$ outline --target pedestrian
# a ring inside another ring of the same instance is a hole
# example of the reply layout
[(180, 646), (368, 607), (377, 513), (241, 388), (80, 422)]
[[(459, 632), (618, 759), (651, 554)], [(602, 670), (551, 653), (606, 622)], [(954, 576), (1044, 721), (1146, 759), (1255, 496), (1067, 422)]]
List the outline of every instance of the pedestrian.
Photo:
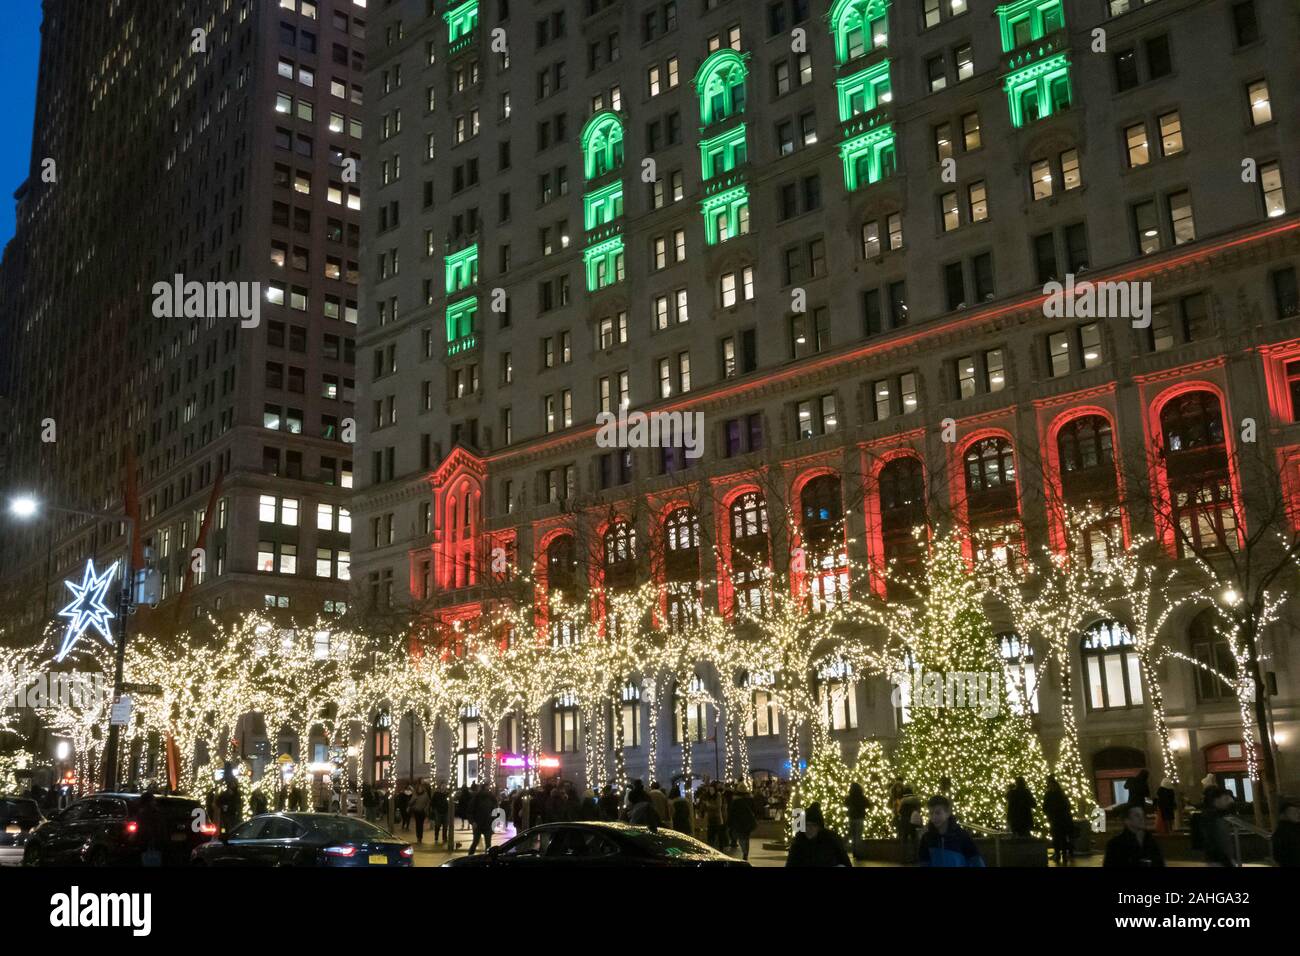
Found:
[(1048, 821), (1051, 834), (1054, 862), (1069, 862), (1073, 856), (1074, 823), (1072, 818), (1070, 801), (1059, 782), (1054, 776), (1048, 776), (1044, 797), (1043, 809)]
[(671, 800), (671, 812), (672, 828), (677, 831), (686, 835), (693, 835), (692, 821), (693, 817), (690, 801), (684, 796), (680, 784), (674, 784)]
[(864, 844), (863, 840), (866, 816), (869, 806), (869, 802), (860, 783), (854, 780), (850, 785), (844, 804), (848, 814), (850, 839), (853, 857), (858, 860), (864, 859)]
[[(395, 800), (395, 808), (399, 817), (401, 829), (406, 832), (409, 828), (410, 816), (409, 803), (415, 789), (409, 782), (398, 794)], [(366, 819), (373, 822), (371, 802), (374, 796), (368, 783), (363, 789), (363, 805), (366, 811)]]
[(217, 801), (220, 818), (220, 830), (224, 838), (239, 824), (242, 811), (242, 798), (232, 765), (227, 761), (223, 773), (224, 785)]
[(599, 807), (596, 795), (592, 789), (585, 788), (581, 800), (578, 807), (577, 819), (581, 821), (590, 821), (599, 819)]
[(418, 780), (415, 786), (408, 804), (408, 811), (415, 824), (416, 842), (422, 844), (423, 840), (425, 821), (431, 807), (431, 796), (428, 789), (422, 780)]
[(804, 810), (804, 829), (795, 834), (788, 853), (785, 866), (790, 867), (823, 866), (835, 867), (840, 866), (852, 867), (852, 863), (839, 836), (825, 827), (824, 817), (819, 803), (814, 802)]
[(1036, 802), (1023, 777), (1017, 777), (1014, 784), (1009, 789), (1006, 797), (1008, 829), (1017, 837), (1026, 838), (1030, 836), (1033, 825), (1033, 813)]
[(136, 840), (141, 849), (140, 866), (145, 867), (161, 867), (163, 863), (163, 851), (167, 838), (167, 827), (165, 818), (157, 803), (153, 792), (150, 788), (141, 795), (136, 816), (137, 831)]
[(599, 800), (599, 815), (601, 820), (608, 821), (617, 821), (619, 816), (619, 798), (612, 784), (607, 783), (602, 790)]
[(1128, 795), (1128, 804), (1139, 803), (1145, 807), (1147, 801), (1151, 795), (1151, 791), (1149, 779), (1149, 771), (1144, 768), (1135, 775), (1126, 780), (1125, 785)]
[(1231, 792), (1221, 787), (1208, 789), (1206, 796), (1209, 808), (1201, 813), (1200, 821), (1206, 862), (1211, 866), (1236, 867), (1241, 865), (1227, 820), (1232, 810), (1234, 798)]
[(719, 850), (723, 849), (725, 843), (724, 818), (724, 812), (721, 795), (718, 790), (715, 783), (711, 782), (702, 787), (698, 802), (704, 821), (707, 843)]
[(1177, 797), (1173, 782), (1168, 778), (1164, 778), (1155, 794), (1157, 833), (1164, 834), (1169, 834), (1173, 832), (1177, 807)]
[(947, 797), (937, 794), (928, 801), (929, 823), (919, 842), (918, 851), (918, 861), (921, 866), (946, 867), (984, 867), (985, 863), (970, 834), (953, 819), (951, 803)]
[(747, 786), (742, 782), (736, 786), (730, 806), (728, 819), (730, 829), (741, 851), (742, 859), (747, 861), (749, 857), (751, 835), (757, 827), (757, 808)]
[(429, 816), (432, 823), (434, 844), (438, 844), (446, 841), (450, 835), (449, 807), (450, 803), (448, 790), (442, 781), (438, 781), (437, 785), (430, 791), (430, 801)]
[(1271, 841), (1273, 859), (1279, 867), (1300, 867), (1300, 802), (1286, 797), (1279, 801), (1278, 812), (1278, 822)]
[(253, 815), (259, 815), (268, 812), (268, 801), (264, 790), (260, 788), (253, 790), (250, 799), (250, 808)]
[(484, 784), (473, 787), (470, 803), (470, 816), (473, 829), (473, 836), (469, 851), (472, 856), (476, 851), (481, 836), (483, 840), (485, 852), (491, 848), (493, 828), (497, 803), (488, 785)]
[[(919, 800), (909, 786), (901, 785), (902, 789), (897, 798), (897, 810), (895, 816), (896, 833), (902, 845), (903, 862), (908, 863), (915, 862), (917, 847), (917, 835), (923, 823)], [(949, 802), (949, 814), (952, 806)]]
[(467, 827), (468, 823), (470, 800), (471, 793), (467, 785), (463, 784), (456, 793), (455, 802), (455, 815), (458, 821), (458, 829), (464, 829)]
[(668, 796), (664, 792), (658, 780), (651, 783), (648, 795), (662, 825), (667, 825), (671, 819), (671, 808)]
[(1153, 836), (1147, 830), (1145, 805), (1135, 802), (1127, 805), (1123, 812), (1123, 829), (1107, 843), (1103, 867), (1128, 868), (1152, 868), (1165, 866), (1163, 855)]

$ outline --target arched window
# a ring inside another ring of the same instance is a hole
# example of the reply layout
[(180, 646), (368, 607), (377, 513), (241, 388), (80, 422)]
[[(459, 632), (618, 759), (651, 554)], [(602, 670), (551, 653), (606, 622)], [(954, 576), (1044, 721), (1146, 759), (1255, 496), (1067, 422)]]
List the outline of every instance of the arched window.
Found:
[(478, 777), (482, 732), (481, 718), (477, 706), (464, 706), (459, 713), (459, 730), (457, 752), (458, 769), (461, 783), (467, 786), (477, 781)]
[(813, 608), (819, 610), (847, 599), (849, 585), (847, 552), (844, 539), (843, 513), (840, 478), (836, 475), (824, 474), (810, 479), (800, 493), (802, 519), (801, 537)]
[(577, 563), (575, 557), (573, 537), (566, 535), (554, 538), (547, 547), (546, 556), (546, 582), (548, 594), (567, 595), (572, 596), (575, 589)]
[(732, 583), (737, 607), (760, 613), (766, 608), (764, 578), (769, 562), (769, 532), (766, 505), (763, 495), (757, 492), (747, 492), (738, 496), (732, 503), (729, 510), (729, 521), (731, 540)]
[(977, 541), (976, 558), (995, 561), (1000, 564), (1014, 562), (1019, 551), (1019, 519), (1014, 448), (1005, 437), (995, 436), (976, 441), (966, 451), (964, 457), (964, 473), (968, 524)]
[(377, 783), (386, 780), (388, 771), (392, 761), (392, 724), (390, 712), (383, 710), (376, 715), (372, 725), (372, 781)]
[(747, 55), (743, 55), (728, 47), (724, 47), (711, 54), (701, 65), (695, 80), (700, 105), (701, 125), (705, 127), (744, 111), (745, 105), (745, 82), (748, 71), (745, 62)]
[(1077, 543), (1087, 560), (1094, 564), (1108, 560), (1122, 546), (1122, 530), (1118, 508), (1118, 482), (1115, 464), (1113, 434), (1109, 421), (1101, 415), (1084, 415), (1064, 423), (1057, 435), (1057, 448), (1060, 473), (1062, 500), (1066, 507), (1076, 510), (1090, 509), (1103, 511), (1104, 517), (1083, 531), (1083, 540)]
[(1087, 702), (1089, 710), (1110, 710), (1141, 706), (1144, 702), (1139, 660), (1132, 635), (1120, 622), (1104, 618), (1089, 627), (1082, 640), (1082, 661), (1088, 688)]
[(1000, 654), (1004, 663), (1006, 694), (1011, 711), (1016, 714), (1039, 713), (1037, 689), (1038, 682), (1032, 646), (1013, 632), (1006, 632), (999, 635)]
[(1146, 766), (1146, 755), (1140, 750), (1130, 747), (1117, 746), (1103, 749), (1093, 754), (1093, 763), (1096, 800), (1103, 806), (1126, 804), (1129, 800), (1127, 781), (1140, 773)]
[(1202, 610), (1189, 625), (1190, 654), (1203, 667), (1195, 667), (1197, 699), (1201, 701), (1212, 702), (1235, 699), (1234, 690), (1214, 673), (1222, 674), (1229, 678), (1235, 677), (1237, 670), (1227, 639), (1219, 626), (1218, 612), (1212, 609)]
[(910, 455), (893, 459), (882, 468), (879, 475), (879, 502), (884, 561), (905, 571), (916, 568), (924, 549), (913, 531), (927, 524), (924, 467), (921, 460)]
[(667, 588), (667, 611), (669, 627), (678, 630), (695, 622), (698, 607), (700, 571), (699, 562), (700, 528), (698, 515), (693, 508), (683, 507), (673, 510), (664, 521), (664, 569)]
[(604, 534), (604, 584), (607, 589), (620, 589), (630, 587), (635, 584), (636, 572), (636, 542), (635, 529), (626, 521), (619, 521), (611, 525)]
[(888, 0), (837, 0), (829, 15), (838, 64), (843, 64), (875, 48), (885, 46), (888, 41)]
[(622, 166), (624, 159), (624, 126), (618, 115), (608, 110), (595, 114), (584, 126), (580, 139), (584, 160), (584, 174), (587, 181), (596, 178), (611, 170)]
[(687, 740), (694, 742), (704, 741), (708, 732), (707, 693), (703, 679), (698, 674), (691, 677), (686, 689), (679, 685), (675, 688), (673, 702), (673, 712), (674, 744), (680, 744)]
[(1208, 391), (1195, 391), (1174, 397), (1161, 410), (1162, 451), (1175, 523), (1179, 554), (1238, 549), (1237, 522), (1229, 470), (1222, 409), (1218, 397)]
[(856, 690), (856, 678), (852, 665), (843, 659), (827, 662), (818, 672), (817, 681), (818, 702), (825, 712), (829, 729), (839, 731), (856, 729), (858, 725)]

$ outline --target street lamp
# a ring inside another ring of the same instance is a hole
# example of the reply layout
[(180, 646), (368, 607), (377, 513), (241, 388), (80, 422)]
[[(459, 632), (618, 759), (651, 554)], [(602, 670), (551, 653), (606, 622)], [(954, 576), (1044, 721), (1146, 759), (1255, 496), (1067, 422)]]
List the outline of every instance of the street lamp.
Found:
[[(122, 698), (124, 679), (123, 671), (125, 648), (128, 637), (127, 619), (132, 607), (132, 589), (133, 581), (132, 556), (135, 522), (131, 516), (102, 511), (65, 507), (43, 503), (34, 495), (27, 493), (10, 497), (8, 510), (13, 517), (26, 521), (37, 516), (42, 510), (103, 520), (122, 521), (126, 526), (126, 544), (118, 609), (114, 651), (115, 663), (113, 701)], [(119, 729), (110, 717), (110, 724), (107, 738), (104, 765), (105, 788), (110, 791), (116, 787), (118, 778), (118, 747)]]

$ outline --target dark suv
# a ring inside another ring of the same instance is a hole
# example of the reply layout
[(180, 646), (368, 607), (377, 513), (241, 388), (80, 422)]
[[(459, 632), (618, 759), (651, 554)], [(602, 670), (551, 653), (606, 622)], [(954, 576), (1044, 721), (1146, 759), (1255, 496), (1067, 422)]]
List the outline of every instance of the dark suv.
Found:
[(22, 861), (28, 836), (43, 819), (36, 802), (32, 799), (13, 796), (0, 796), (0, 865), (19, 865)]
[[(140, 809), (141, 795), (137, 793), (99, 793), (73, 803), (33, 831), (28, 838), (23, 861), (25, 865), (91, 866), (140, 865), (147, 837), (141, 825)], [(186, 797), (157, 795), (155, 800), (161, 819), (160, 831), (153, 841), (164, 865), (185, 865), (194, 848), (208, 841), (217, 829), (201, 814), (201, 803)]]

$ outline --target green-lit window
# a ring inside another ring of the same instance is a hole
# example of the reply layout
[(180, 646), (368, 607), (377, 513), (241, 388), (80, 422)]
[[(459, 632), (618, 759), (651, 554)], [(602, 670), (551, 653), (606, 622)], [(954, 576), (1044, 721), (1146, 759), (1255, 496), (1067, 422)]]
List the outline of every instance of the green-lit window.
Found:
[(594, 115), (584, 127), (581, 138), (581, 147), (583, 151), (585, 178), (589, 180), (622, 166), (624, 159), (624, 131), (622, 123), (617, 114), (606, 111)]
[(747, 148), (745, 134), (745, 127), (741, 125), (717, 137), (702, 141), (700, 145), (703, 179), (708, 180), (721, 173), (728, 172), (745, 163), (747, 159)]
[(590, 247), (584, 251), (584, 264), (588, 291), (595, 291), (605, 288), (623, 280), (625, 276), (625, 267), (624, 244), (621, 236), (616, 236)]
[(896, 151), (894, 135), (891, 125), (886, 125), (847, 140), (840, 148), (844, 169), (846, 190), (852, 191), (876, 182), (893, 174), (896, 167)]
[(478, 250), (476, 244), (445, 257), (446, 271), (446, 295), (452, 295), (469, 287), (478, 281)]
[(700, 104), (701, 125), (706, 126), (738, 114), (744, 111), (746, 98), (745, 82), (748, 72), (745, 62), (748, 54), (741, 54), (730, 48), (724, 48), (715, 52), (704, 61), (697, 74), (695, 82)]
[(586, 230), (592, 230), (611, 223), (623, 214), (623, 186), (620, 180), (584, 196), (584, 226)]
[(446, 315), (446, 330), (449, 356), (474, 348), (477, 346), (476, 325), (477, 298), (470, 298), (449, 304)]
[(885, 60), (853, 75), (836, 82), (841, 122), (856, 116), (874, 109), (892, 100), (890, 78), (889, 61)]
[(448, 25), (449, 33), (449, 42), (453, 43), (462, 37), (472, 33), (478, 24), (478, 0), (469, 0), (443, 13), (443, 18)]
[(999, 19), (1003, 52), (1010, 52), (1063, 28), (1064, 20), (1061, 0), (1016, 0), (995, 8)]
[(1069, 77), (1069, 63), (1065, 51), (1030, 64), (1008, 75), (1003, 81), (1013, 124), (1018, 128), (1065, 109), (1071, 105), (1071, 91)]
[(837, 0), (828, 16), (834, 40), (837, 63), (842, 64), (863, 55), (869, 50), (885, 46), (888, 41), (888, 18), (889, 0)]
[(716, 244), (749, 232), (748, 192), (743, 185), (706, 199), (702, 204), (702, 210), (705, 218), (706, 240), (710, 245)]

